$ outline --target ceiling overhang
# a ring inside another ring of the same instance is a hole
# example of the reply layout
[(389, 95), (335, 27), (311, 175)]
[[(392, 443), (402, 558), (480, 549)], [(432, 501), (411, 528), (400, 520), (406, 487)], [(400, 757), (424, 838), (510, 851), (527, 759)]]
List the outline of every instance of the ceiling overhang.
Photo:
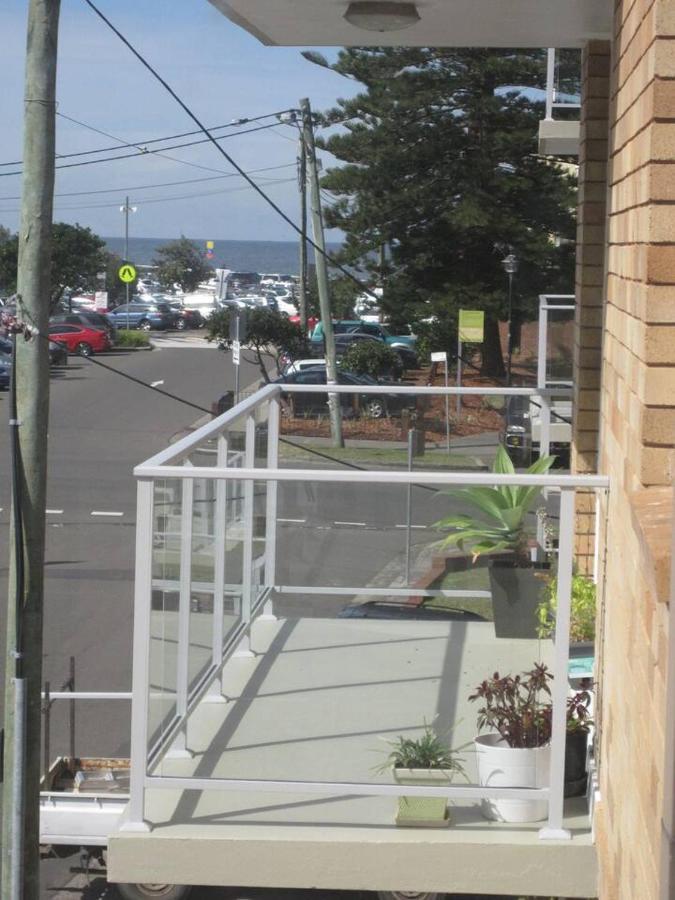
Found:
[(610, 39), (613, 10), (613, 0), (415, 0), (421, 20), (405, 30), (380, 33), (366, 31), (349, 24), (344, 17), (349, 0), (209, 0), (223, 14), (267, 45), (292, 46), (365, 46), (532, 47), (580, 47), (590, 39)]

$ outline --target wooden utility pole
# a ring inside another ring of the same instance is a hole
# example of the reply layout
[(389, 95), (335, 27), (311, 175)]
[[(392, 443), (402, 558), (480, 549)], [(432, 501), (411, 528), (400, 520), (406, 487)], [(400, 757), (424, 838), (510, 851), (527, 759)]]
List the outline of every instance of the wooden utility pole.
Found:
[(303, 334), (306, 335), (308, 326), (307, 317), (307, 218), (307, 155), (304, 134), (301, 131), (299, 145), (298, 172), (300, 199), (300, 224), (301, 232), (299, 248), (300, 275), (298, 297), (300, 323)]
[[(311, 189), (310, 197), (313, 233), (313, 240), (316, 248), (315, 259), (321, 318), (325, 347), (327, 382), (328, 386), (337, 384), (337, 374), (335, 344), (330, 305), (329, 287), (319, 186), (318, 172), (312, 115), (309, 99), (301, 99), (303, 141), (305, 145)], [(338, 394), (329, 392), (328, 399), (332, 441), (335, 447), (343, 447), (340, 399)]]
[(29, 0), (25, 81), (22, 198), (18, 253), (17, 320), (33, 332), (29, 341), (16, 337), (13, 389), (16, 397), (16, 414), (12, 416), (16, 453), (13, 489), (7, 617), (7, 652), (4, 721), (4, 775), (2, 821), (2, 872), (1, 895), (4, 900), (39, 900), (39, 788), (40, 772), (43, 592), (49, 391), (48, 324), (49, 313), (51, 241), (55, 147), (55, 96), (58, 28), (60, 0)]

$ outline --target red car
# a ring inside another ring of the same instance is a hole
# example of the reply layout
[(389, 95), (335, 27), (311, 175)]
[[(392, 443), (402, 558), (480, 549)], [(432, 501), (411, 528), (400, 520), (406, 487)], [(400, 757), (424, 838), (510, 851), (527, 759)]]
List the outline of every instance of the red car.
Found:
[(88, 358), (94, 353), (109, 350), (111, 346), (107, 332), (80, 324), (50, 324), (49, 329), (49, 339), (65, 345), (70, 353), (75, 353)]

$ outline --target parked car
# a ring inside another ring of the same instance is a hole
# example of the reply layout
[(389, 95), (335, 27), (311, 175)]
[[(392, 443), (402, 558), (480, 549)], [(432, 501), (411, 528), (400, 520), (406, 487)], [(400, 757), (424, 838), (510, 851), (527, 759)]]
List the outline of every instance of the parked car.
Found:
[(106, 331), (73, 324), (49, 324), (49, 335), (50, 339), (66, 346), (70, 353), (76, 353), (84, 357), (89, 357), (94, 353), (109, 350), (111, 346), (109, 337)]
[[(515, 467), (527, 467), (531, 464), (533, 457), (539, 456), (542, 430), (542, 399), (538, 394), (530, 397), (517, 396), (509, 398), (506, 403), (504, 428), (501, 439)], [(549, 453), (556, 456), (556, 467), (569, 468), (571, 439), (572, 403), (570, 398), (552, 396), (550, 400), (551, 405), (549, 430)]]
[[(68, 352), (66, 347), (62, 344), (49, 339), (49, 352), (50, 366), (64, 366), (68, 364)], [(12, 341), (9, 337), (0, 336), (0, 353), (11, 358), (12, 350)]]
[(176, 315), (175, 327), (177, 330), (196, 329), (202, 327), (204, 323), (204, 319), (199, 310), (186, 307), (178, 301), (167, 301), (167, 305)]
[[(361, 415), (372, 418), (381, 418), (393, 415), (400, 415), (402, 410), (415, 403), (415, 398), (393, 394), (368, 394), (359, 392), (359, 388), (365, 385), (376, 385), (380, 383), (369, 376), (358, 376), (350, 372), (339, 371), (337, 381), (339, 385), (353, 385), (354, 393), (339, 394), (343, 415)], [(285, 399), (294, 415), (319, 415), (327, 412), (328, 405), (327, 394), (318, 392), (284, 394)], [(274, 384), (327, 385), (327, 380), (325, 366), (319, 365), (276, 378)]]
[(177, 317), (170, 309), (167, 304), (152, 304), (140, 302), (120, 305), (108, 314), (117, 328), (139, 328), (143, 330), (167, 330), (175, 323)]
[(105, 315), (97, 311), (83, 309), (76, 312), (60, 313), (50, 317), (50, 323), (55, 324), (68, 324), (81, 325), (85, 327), (93, 327), (100, 330), (105, 330), (108, 334), (111, 344), (114, 344), (117, 330), (115, 324)]
[[(418, 368), (418, 361), (416, 351), (416, 337), (411, 334), (404, 334), (392, 335), (385, 326), (378, 323), (368, 322), (361, 320), (337, 320), (333, 325), (337, 349), (338, 343), (348, 344), (347, 335), (360, 335), (361, 339), (368, 338), (385, 342), (391, 349), (398, 353), (404, 368)], [(324, 335), (322, 322), (318, 322), (310, 337), (310, 346), (319, 352), (323, 354)]]

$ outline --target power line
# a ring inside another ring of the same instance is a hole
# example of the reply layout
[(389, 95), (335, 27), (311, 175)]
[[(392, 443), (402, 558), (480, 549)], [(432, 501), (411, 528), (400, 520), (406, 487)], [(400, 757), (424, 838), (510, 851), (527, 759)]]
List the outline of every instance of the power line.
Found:
[[(117, 194), (139, 190), (145, 190), (222, 180), (228, 178), (241, 177), (235, 172), (228, 172), (221, 175), (153, 184), (93, 190), (55, 193), (53, 197), (70, 197), (107, 194)], [(296, 162), (249, 170), (249, 174), (255, 174), (289, 168), (296, 168)], [(6, 197), (0, 197), (0, 202), (16, 200), (21, 200), (21, 195)]]
[[(275, 127), (274, 125), (268, 124), (216, 137), (209, 136), (203, 139), (171, 145), (162, 149), (162, 151), (142, 149), (137, 153), (115, 155), (96, 159), (57, 165), (55, 169), (66, 169), (143, 156), (154, 156), (168, 159), (172, 161), (208, 171), (222, 173), (222, 170), (204, 166), (167, 156), (163, 151), (195, 146), (203, 143), (215, 142), (217, 147), (219, 141), (238, 136), (257, 132)], [(6, 177), (23, 174), (21, 169), (13, 171), (0, 173), (0, 177)]]
[[(197, 116), (158, 72), (98, 8), (91, 0), (83, 0), (92, 10), (113, 32), (145, 68), (149, 71), (204, 134), (208, 140), (228, 162), (254, 189), (265, 201), (298, 235), (302, 236), (301, 229), (262, 188), (251, 179), (243, 169), (219, 143)], [(308, 244), (314, 248), (315, 252), (322, 254), (331, 265), (340, 271), (364, 291), (373, 296), (377, 296), (357, 278), (310, 238), (306, 238)]]
[[(117, 142), (118, 146), (108, 146), (85, 151), (81, 151), (65, 154), (56, 154), (57, 158), (63, 159), (114, 151), (112, 150), (134, 147), (141, 150), (148, 145), (195, 135), (202, 132), (196, 130), (173, 134), (160, 138), (156, 138), (131, 142), (127, 142), (123, 139), (87, 123), (69, 116), (56, 110), (56, 115), (61, 118), (100, 135), (108, 137)], [(217, 131), (227, 128), (236, 127), (270, 118), (275, 118), (292, 110), (282, 110), (277, 112), (253, 117), (243, 117), (221, 125), (213, 126), (211, 131)], [(23, 159), (0, 163), (0, 167), (23, 164)]]
[[(213, 191), (196, 193), (158, 198), (135, 198), (133, 202), (144, 205), (199, 198), (206, 198), (223, 194), (227, 194), (250, 189), (249, 185), (240, 185), (240, 186)], [(73, 210), (118, 208), (120, 202), (110, 203), (67, 205), (63, 206), (56, 204), (55, 208), (61, 210)], [(294, 178), (270, 180), (268, 186), (274, 186), (282, 184), (294, 183), (296, 179)], [(19, 208), (6, 209), (0, 208), (0, 213), (9, 213), (20, 212)]]

